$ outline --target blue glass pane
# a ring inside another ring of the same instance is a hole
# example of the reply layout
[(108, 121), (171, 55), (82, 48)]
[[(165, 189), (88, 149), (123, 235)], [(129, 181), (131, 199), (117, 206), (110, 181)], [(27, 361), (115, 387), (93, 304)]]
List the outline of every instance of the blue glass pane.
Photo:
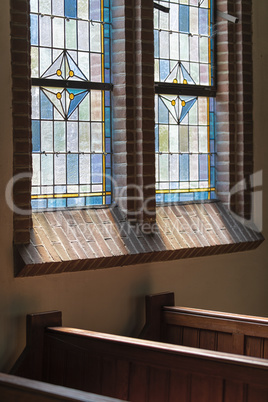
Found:
[(181, 70), (183, 75), (183, 79), (187, 81), (188, 85), (190, 83), (194, 83), (193, 79), (192, 78), (183, 65), (182, 63), (181, 65)]
[(83, 80), (86, 80), (86, 78), (82, 71), (79, 68), (72, 58), (69, 54), (67, 54), (67, 58), (70, 70), (72, 70), (74, 73), (74, 75)]
[(208, 10), (203, 8), (199, 8), (199, 34), (202, 35), (208, 35), (208, 27), (209, 29), (208, 20)]
[(208, 156), (206, 155), (199, 155), (199, 179), (202, 180), (208, 180)]
[(110, 70), (109, 69), (105, 69), (105, 83), (109, 83), (111, 81), (110, 76)]
[(179, 8), (179, 28), (180, 32), (190, 33), (189, 32), (189, 7), (185, 5), (180, 5)]
[(106, 121), (109, 125), (110, 123), (110, 108), (106, 107), (105, 108), (105, 123)]
[(109, 205), (113, 202), (112, 201), (111, 196), (107, 196), (106, 199), (106, 204)]
[(167, 193), (169, 194), (165, 194), (164, 197), (164, 202), (169, 203), (174, 202), (178, 202), (179, 200), (179, 194), (177, 193)]
[(77, 0), (65, 0), (65, 17), (74, 18), (78, 17), (77, 16)]
[(31, 13), (30, 20), (31, 27), (30, 25), (31, 41), (31, 45), (38, 45), (38, 16), (36, 15), (32, 15)]
[(108, 38), (109, 36), (110, 38), (110, 25), (109, 24), (105, 24), (104, 27), (104, 37)]
[(184, 119), (187, 114), (193, 106), (195, 103), (197, 99), (198, 98), (196, 98), (191, 100), (187, 102), (186, 102), (185, 106), (182, 109), (180, 118), (180, 122)]
[(102, 165), (102, 155), (96, 154), (95, 155), (93, 154), (91, 158), (91, 166), (92, 178), (92, 182), (93, 184), (98, 183), (102, 183), (103, 166)]
[(105, 129), (105, 137), (111, 137), (111, 131), (110, 120), (108, 123), (106, 120)]
[(210, 152), (213, 153), (215, 152), (215, 142), (216, 141), (212, 140), (210, 142)]
[(214, 9), (214, 1), (212, 0), (209, 1), (210, 9), (210, 22), (213, 23)]
[(110, 15), (109, 10), (108, 8), (104, 8), (104, 22), (109, 23), (110, 21)]
[(106, 138), (105, 143), (105, 152), (109, 152), (107, 153), (111, 152), (111, 140), (110, 138)]
[(194, 200), (207, 200), (208, 198), (208, 192), (196, 192), (194, 195)]
[(111, 155), (109, 154), (107, 155), (106, 156), (106, 167), (109, 168), (111, 167)]
[(110, 98), (110, 92), (106, 91), (105, 92), (105, 106), (110, 106), (110, 100), (111, 96)]
[(180, 201), (182, 202), (193, 201), (194, 199), (194, 194), (192, 193), (181, 193), (180, 196)]
[(76, 198), (68, 198), (67, 201), (67, 207), (78, 207), (85, 206), (85, 201), (84, 197), (80, 197)]
[(215, 168), (211, 168), (211, 187), (215, 187), (216, 185), (216, 173)]
[(210, 160), (211, 165), (214, 166), (215, 166), (215, 154), (212, 154)]
[(52, 120), (53, 116), (53, 105), (43, 92), (44, 91), (40, 91), (40, 95), (41, 111), (41, 118), (44, 119)]
[(101, 20), (100, 9), (100, 0), (91, 0), (90, 3), (90, 18), (94, 20), (99, 21)]
[(187, 154), (182, 154), (184, 155), (180, 155), (179, 161), (180, 165), (180, 181), (189, 181), (189, 155)]
[(85, 92), (78, 91), (81, 93), (75, 94), (74, 90), (69, 90), (67, 91), (71, 94), (74, 94), (74, 98), (70, 103), (68, 112), (67, 117), (71, 117), (70, 116), (80, 103), (81, 103), (88, 93), (88, 91), (83, 91)]
[(169, 120), (169, 112), (167, 108), (162, 101), (163, 100), (159, 100), (159, 123), (162, 124), (168, 124)]
[(217, 199), (217, 195), (215, 191), (212, 191), (211, 194), (210, 198), (214, 200)]
[(109, 5), (110, 1), (108, 0), (104, 0), (104, 7), (109, 7), (110, 3)]
[(47, 207), (47, 203), (46, 200), (42, 199), (38, 200), (40, 199), (35, 199), (31, 201), (32, 208), (35, 209), (43, 209)]
[(109, 50), (110, 40), (107, 38), (105, 38), (104, 41), (105, 57), (105, 68), (110, 68), (110, 48)]
[(49, 199), (48, 202), (48, 208), (65, 208), (66, 206), (66, 199), (64, 198), (61, 198), (57, 199)]
[(215, 137), (215, 115), (214, 113), (210, 113), (210, 139), (214, 139)]
[(164, 60), (160, 59), (160, 80), (163, 81), (164, 81), (169, 74), (170, 72), (169, 60)]
[(78, 155), (76, 154), (68, 154), (67, 157), (67, 184), (77, 184), (78, 182)]
[(86, 197), (86, 205), (102, 205), (103, 202), (102, 197), (103, 196), (93, 196), (91, 197)]
[(40, 121), (38, 120), (32, 120), (32, 148), (33, 152), (40, 152)]
[(156, 202), (160, 202), (158, 203), (164, 202), (164, 195), (162, 194), (156, 194)]
[(111, 191), (112, 187), (111, 176), (111, 169), (106, 169), (106, 190), (107, 192)]
[(158, 58), (159, 56), (159, 32), (158, 30), (154, 30), (154, 52), (155, 58)]

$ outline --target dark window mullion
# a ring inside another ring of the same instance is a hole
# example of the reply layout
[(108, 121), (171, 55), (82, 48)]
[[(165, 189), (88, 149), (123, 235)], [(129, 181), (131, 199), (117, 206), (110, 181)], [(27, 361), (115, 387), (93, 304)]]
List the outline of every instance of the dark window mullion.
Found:
[(216, 90), (214, 87), (208, 86), (191, 85), (179, 84), (167, 83), (159, 82), (155, 82), (155, 93), (158, 94), (182, 95), (204, 96), (207, 97), (215, 97), (216, 95)]
[(57, 87), (68, 88), (83, 89), (88, 90), (92, 89), (107, 90), (112, 90), (113, 86), (112, 84), (108, 83), (103, 83), (84, 81), (74, 81), (58, 79), (36, 78), (32, 78), (32, 86), (47, 87)]

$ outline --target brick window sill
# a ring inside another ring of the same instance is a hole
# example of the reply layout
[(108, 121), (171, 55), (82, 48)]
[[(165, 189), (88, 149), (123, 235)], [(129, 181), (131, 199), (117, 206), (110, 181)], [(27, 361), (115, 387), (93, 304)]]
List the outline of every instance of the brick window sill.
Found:
[(245, 227), (234, 219), (228, 210), (219, 201), (199, 204), (186, 204), (163, 206), (157, 208), (157, 222), (153, 228), (153, 234), (148, 233), (148, 227), (144, 226), (142, 231), (140, 226), (130, 225), (118, 208), (44, 212), (33, 213), (33, 226), (30, 243), (26, 245), (18, 245), (14, 247), (15, 267), (15, 276), (21, 277), (54, 274), (64, 272), (71, 272), (155, 262), (236, 252), (255, 249), (265, 240), (261, 234)]

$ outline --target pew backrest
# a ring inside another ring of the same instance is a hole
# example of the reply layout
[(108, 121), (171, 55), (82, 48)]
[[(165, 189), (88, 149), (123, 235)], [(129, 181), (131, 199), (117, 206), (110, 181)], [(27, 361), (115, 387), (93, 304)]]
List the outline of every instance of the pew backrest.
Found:
[(16, 376), (0, 373), (0, 401), (5, 402), (78, 402), (115, 402), (119, 400), (89, 393), (68, 388), (45, 383)]
[(256, 317), (197, 309), (180, 307), (164, 307), (162, 316), (163, 324), (162, 340), (168, 342), (180, 345), (188, 346), (238, 354), (268, 359), (268, 318)]
[(152, 401), (157, 402), (169, 401), (228, 402), (261, 402), (268, 399), (268, 361), (261, 359), (216, 352), (157, 342), (80, 330), (69, 328), (54, 328), (45, 329), (44, 344), (44, 381), (79, 389), (134, 402)]

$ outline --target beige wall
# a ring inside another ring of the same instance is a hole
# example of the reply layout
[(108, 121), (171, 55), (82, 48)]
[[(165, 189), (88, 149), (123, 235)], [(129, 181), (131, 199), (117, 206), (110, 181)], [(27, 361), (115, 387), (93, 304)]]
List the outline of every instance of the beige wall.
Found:
[[(4, 194), (6, 184), (12, 175), (11, 79), (10, 74), (9, 31), (9, 0), (1, 0), (0, 25), (1, 29), (0, 40), (1, 55), (0, 77), (1, 135), (0, 158), (1, 173), (0, 182), (0, 203), (1, 207), (0, 220), (0, 256), (1, 260), (0, 277), (0, 370), (7, 371), (25, 345), (25, 317), (26, 313), (56, 309), (62, 310), (64, 325), (115, 333), (136, 335), (142, 326), (145, 294), (170, 290), (175, 292), (177, 304), (188, 306), (268, 316), (268, 254), (266, 241), (257, 251), (230, 255), (179, 261), (105, 270), (22, 279), (14, 279), (12, 261), (12, 214), (6, 204)], [(256, 170), (263, 169), (264, 234), (268, 237), (267, 218), (268, 162), (267, 152), (268, 146), (268, 110), (265, 97), (268, 90), (268, 78), (267, 74), (268, 56), (267, 38), (268, 34), (268, 3), (262, 0), (254, 2), (254, 136)]]

